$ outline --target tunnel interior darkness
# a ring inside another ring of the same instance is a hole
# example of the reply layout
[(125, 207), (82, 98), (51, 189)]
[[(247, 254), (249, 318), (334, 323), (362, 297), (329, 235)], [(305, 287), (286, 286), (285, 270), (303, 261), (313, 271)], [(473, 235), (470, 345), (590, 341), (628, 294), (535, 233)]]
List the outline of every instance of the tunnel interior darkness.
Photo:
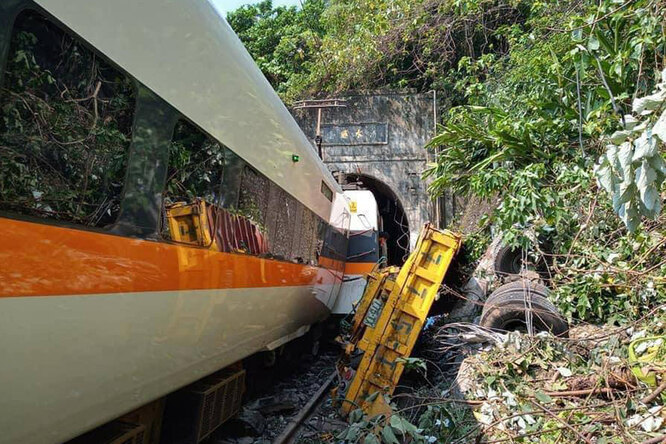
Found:
[(388, 235), (387, 250), (387, 259), (388, 265), (394, 265), (399, 266), (403, 264), (406, 259), (409, 252), (410, 242), (408, 220), (401, 203), (396, 195), (390, 187), (381, 181), (370, 176), (359, 174), (346, 174), (344, 187), (347, 189), (366, 189), (372, 192), (377, 202), (384, 232)]

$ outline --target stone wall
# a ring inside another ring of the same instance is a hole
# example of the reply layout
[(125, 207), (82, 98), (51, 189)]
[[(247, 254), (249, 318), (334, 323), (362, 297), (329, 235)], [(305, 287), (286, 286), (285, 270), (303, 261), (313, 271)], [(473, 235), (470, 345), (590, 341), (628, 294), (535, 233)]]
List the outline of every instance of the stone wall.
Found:
[[(423, 148), (435, 134), (435, 96), (433, 92), (427, 93), (381, 91), (377, 92), (345, 94), (335, 98), (342, 99), (345, 107), (322, 108), (321, 126), (323, 159), (330, 171), (371, 177), (385, 183), (399, 200), (407, 216), (412, 248), (423, 224), (428, 221), (436, 222), (438, 211), (433, 201), (428, 197), (425, 183), (420, 179), (431, 154)], [(296, 108), (291, 112), (305, 133), (314, 143), (318, 112), (316, 108)]]

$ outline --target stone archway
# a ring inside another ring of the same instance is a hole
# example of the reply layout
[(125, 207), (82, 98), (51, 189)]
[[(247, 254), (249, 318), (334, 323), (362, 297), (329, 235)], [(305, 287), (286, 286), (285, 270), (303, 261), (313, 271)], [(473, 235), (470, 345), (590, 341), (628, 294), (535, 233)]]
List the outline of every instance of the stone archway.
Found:
[(414, 246), (421, 228), (429, 220), (438, 226), (443, 225), (441, 205), (432, 201), (427, 192), (427, 185), (420, 178), (430, 160), (425, 146), (435, 133), (435, 93), (416, 93), (412, 91), (376, 91), (363, 93), (346, 93), (335, 99), (333, 104), (325, 106), (318, 102), (311, 104), (305, 102), (292, 110), (294, 117), (308, 138), (314, 142), (319, 126), (323, 161), (329, 170), (344, 180), (344, 176), (361, 178), (382, 195), (393, 195), (400, 204), (409, 228), (410, 249)]

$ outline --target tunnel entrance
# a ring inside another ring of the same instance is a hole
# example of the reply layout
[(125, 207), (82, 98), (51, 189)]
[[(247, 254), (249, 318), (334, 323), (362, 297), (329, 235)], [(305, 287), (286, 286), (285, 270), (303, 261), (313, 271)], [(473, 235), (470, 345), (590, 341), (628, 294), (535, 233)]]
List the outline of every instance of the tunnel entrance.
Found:
[(380, 230), (388, 236), (387, 247), (387, 261), (388, 265), (401, 266), (405, 261), (409, 253), (410, 243), (408, 220), (402, 205), (397, 196), (390, 187), (381, 181), (371, 176), (360, 174), (345, 174), (342, 185), (344, 190), (351, 190), (358, 189), (371, 191), (377, 202), (381, 220)]

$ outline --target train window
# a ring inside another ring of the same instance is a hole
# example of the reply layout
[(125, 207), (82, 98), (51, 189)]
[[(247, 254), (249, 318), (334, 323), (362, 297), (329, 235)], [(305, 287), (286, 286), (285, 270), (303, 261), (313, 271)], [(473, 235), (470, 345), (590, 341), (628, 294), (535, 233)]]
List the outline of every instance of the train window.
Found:
[(272, 195), (272, 199), (270, 207), (275, 213), (270, 217), (275, 221), (269, 234), (273, 253), (278, 256), (285, 259), (299, 261), (293, 251), (293, 241), (297, 228), (297, 219), (302, 218), (303, 205), (284, 190), (273, 184), (275, 191)]
[(262, 174), (247, 165), (243, 173), (238, 210), (238, 214), (253, 221), (265, 235), (270, 246), (270, 254), (276, 258), (304, 262), (305, 258), (299, 252), (300, 244), (296, 246), (295, 234), (302, 218), (303, 205)]
[[(201, 198), (210, 204), (206, 213), (210, 237), (204, 241), (191, 227), (181, 227), (176, 219), (165, 220), (162, 226), (162, 238), (211, 247), (220, 251), (251, 254), (311, 265), (319, 264), (330, 268), (334, 261), (344, 259), (345, 249), (341, 247), (342, 234), (331, 227), (303, 204), (237, 156), (230, 150), (209, 137), (189, 122), (182, 120), (177, 123), (170, 149), (170, 163), (165, 193), (165, 206), (175, 219), (184, 214), (191, 214), (192, 203)], [(177, 236), (170, 236), (169, 229), (180, 229)]]
[(180, 201), (191, 202), (197, 198), (201, 198), (211, 203), (218, 203), (224, 191), (222, 180), (225, 161), (225, 147), (210, 137), (186, 120), (179, 120), (175, 127), (169, 155), (170, 161), (165, 192), (165, 196), (168, 201), (175, 202)]
[(6, 62), (12, 35), (14, 21), (19, 12), (25, 7), (25, 0), (3, 0), (0, 5), (0, 88), (2, 85)]
[(321, 191), (324, 196), (330, 201), (332, 202), (333, 198), (333, 193), (331, 189), (322, 181), (321, 184)]
[(166, 180), (169, 154), (174, 127), (179, 115), (171, 106), (150, 90), (139, 83), (137, 90), (137, 96), (133, 134), (129, 157), (123, 197), (121, 203), (120, 213), (116, 222), (109, 230), (121, 235), (149, 238), (157, 238), (157, 232), (160, 224), (164, 185)]
[[(188, 121), (181, 119), (176, 123), (169, 149), (169, 165), (164, 196), (165, 207), (180, 203), (191, 204), (201, 199), (212, 205), (211, 209), (212, 225), (221, 237), (218, 239), (219, 247), (226, 251), (237, 250), (243, 244), (246, 248), (249, 241), (242, 242), (228, 235), (237, 229), (247, 235), (249, 227), (236, 226), (241, 222), (229, 219), (239, 212), (239, 190), (241, 186), (241, 177), (245, 162), (233, 152)], [(162, 238), (170, 238), (168, 224), (162, 223)], [(253, 242), (252, 251), (259, 251), (264, 248)], [(215, 212), (213, 208), (226, 209), (226, 212)]]
[(49, 20), (32, 11), (25, 11), (17, 17), (12, 31), (0, 98), (0, 209), (14, 212), (90, 226), (105, 226), (115, 221), (125, 178), (128, 153), (132, 130), (136, 91), (134, 82), (77, 39), (62, 30)]

